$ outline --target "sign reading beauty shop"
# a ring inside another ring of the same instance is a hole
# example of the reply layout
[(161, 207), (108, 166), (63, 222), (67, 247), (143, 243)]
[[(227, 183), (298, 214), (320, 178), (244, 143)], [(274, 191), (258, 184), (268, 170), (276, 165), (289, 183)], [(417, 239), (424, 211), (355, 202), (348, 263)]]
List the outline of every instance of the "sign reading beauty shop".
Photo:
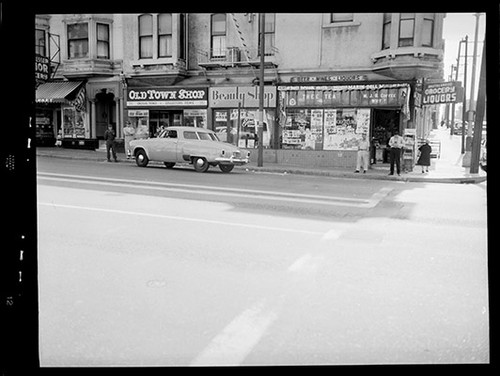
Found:
[(452, 82), (430, 83), (423, 85), (422, 105), (430, 105), (461, 102), (463, 99), (463, 89), (460, 82)]
[(177, 106), (188, 107), (192, 106), (201, 107), (206, 107), (208, 103), (207, 99), (208, 95), (207, 88), (188, 88), (166, 87), (155, 87), (151, 88), (129, 88), (127, 98), (127, 107), (150, 107), (161, 106), (172, 107)]
[[(217, 108), (237, 108), (239, 104), (243, 108), (259, 108), (259, 86), (237, 86), (235, 87), (210, 87), (209, 100), (210, 107)], [(269, 108), (276, 107), (276, 86), (264, 86), (264, 107)]]

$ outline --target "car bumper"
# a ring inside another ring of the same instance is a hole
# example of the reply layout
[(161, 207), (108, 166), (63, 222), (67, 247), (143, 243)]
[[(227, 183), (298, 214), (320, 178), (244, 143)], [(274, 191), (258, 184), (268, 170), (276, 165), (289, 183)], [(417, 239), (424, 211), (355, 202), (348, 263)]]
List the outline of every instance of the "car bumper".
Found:
[(221, 164), (241, 165), (243, 165), (249, 163), (249, 158), (238, 158), (228, 157), (230, 158), (224, 157), (215, 158), (215, 161)]

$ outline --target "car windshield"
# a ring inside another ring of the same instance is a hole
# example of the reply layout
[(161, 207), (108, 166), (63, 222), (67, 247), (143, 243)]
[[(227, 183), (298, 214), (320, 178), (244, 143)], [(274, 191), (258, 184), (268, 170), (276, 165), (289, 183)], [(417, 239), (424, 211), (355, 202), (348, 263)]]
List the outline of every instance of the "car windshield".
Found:
[(208, 134), (214, 142), (215, 141), (220, 141), (220, 140), (216, 134), (214, 133), (208, 133)]

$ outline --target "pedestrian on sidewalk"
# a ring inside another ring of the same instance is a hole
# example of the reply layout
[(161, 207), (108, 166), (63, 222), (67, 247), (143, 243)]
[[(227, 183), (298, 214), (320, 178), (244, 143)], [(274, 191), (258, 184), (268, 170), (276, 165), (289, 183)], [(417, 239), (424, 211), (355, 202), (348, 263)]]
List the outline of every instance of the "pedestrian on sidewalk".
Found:
[(111, 162), (110, 155), (110, 149), (112, 152), (112, 154), (115, 162), (118, 162), (117, 158), (115, 144), (115, 138), (116, 136), (114, 131), (112, 125), (108, 125), (108, 129), (105, 131), (104, 136), (104, 140), (106, 141), (107, 159), (108, 162)]
[(361, 168), (363, 168), (363, 173), (366, 173), (368, 169), (369, 161), (369, 148), (370, 146), (365, 133), (362, 134), (362, 139), (359, 141), (358, 146), (357, 157), (357, 161), (355, 173), (359, 173)]
[(389, 175), (394, 175), (394, 163), (396, 163), (397, 175), (400, 176), (401, 155), (401, 151), (404, 146), (404, 138), (399, 135), (399, 131), (395, 130), (392, 137), (389, 139), (390, 153), (390, 171)]
[[(431, 163), (430, 161), (430, 157), (432, 149), (432, 148), (429, 144), (429, 140), (425, 138), (424, 144), (419, 147), (418, 150), (418, 159), (416, 164), (421, 166), (422, 170), (422, 173), (429, 172), (429, 167)], [(425, 167), (425, 172), (424, 170)]]
[(135, 134), (135, 130), (132, 126), (130, 121), (127, 121), (126, 125), (127, 126), (123, 128), (124, 136), (126, 158), (129, 159), (131, 156), (130, 143), (134, 138)]

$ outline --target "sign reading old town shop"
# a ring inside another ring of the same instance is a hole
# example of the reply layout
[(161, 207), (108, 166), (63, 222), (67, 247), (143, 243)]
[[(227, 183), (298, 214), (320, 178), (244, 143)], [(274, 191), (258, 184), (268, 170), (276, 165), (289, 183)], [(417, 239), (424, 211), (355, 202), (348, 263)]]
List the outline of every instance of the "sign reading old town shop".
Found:
[(208, 105), (208, 92), (207, 88), (194, 88), (160, 87), (152, 87), (148, 88), (129, 88), (127, 95), (127, 107), (147, 107), (164, 106), (169, 107), (180, 106), (187, 107), (192, 106), (203, 107)]
[(463, 101), (463, 89), (460, 82), (451, 82), (431, 83), (423, 85), (422, 105), (433, 105), (438, 104), (455, 103)]

